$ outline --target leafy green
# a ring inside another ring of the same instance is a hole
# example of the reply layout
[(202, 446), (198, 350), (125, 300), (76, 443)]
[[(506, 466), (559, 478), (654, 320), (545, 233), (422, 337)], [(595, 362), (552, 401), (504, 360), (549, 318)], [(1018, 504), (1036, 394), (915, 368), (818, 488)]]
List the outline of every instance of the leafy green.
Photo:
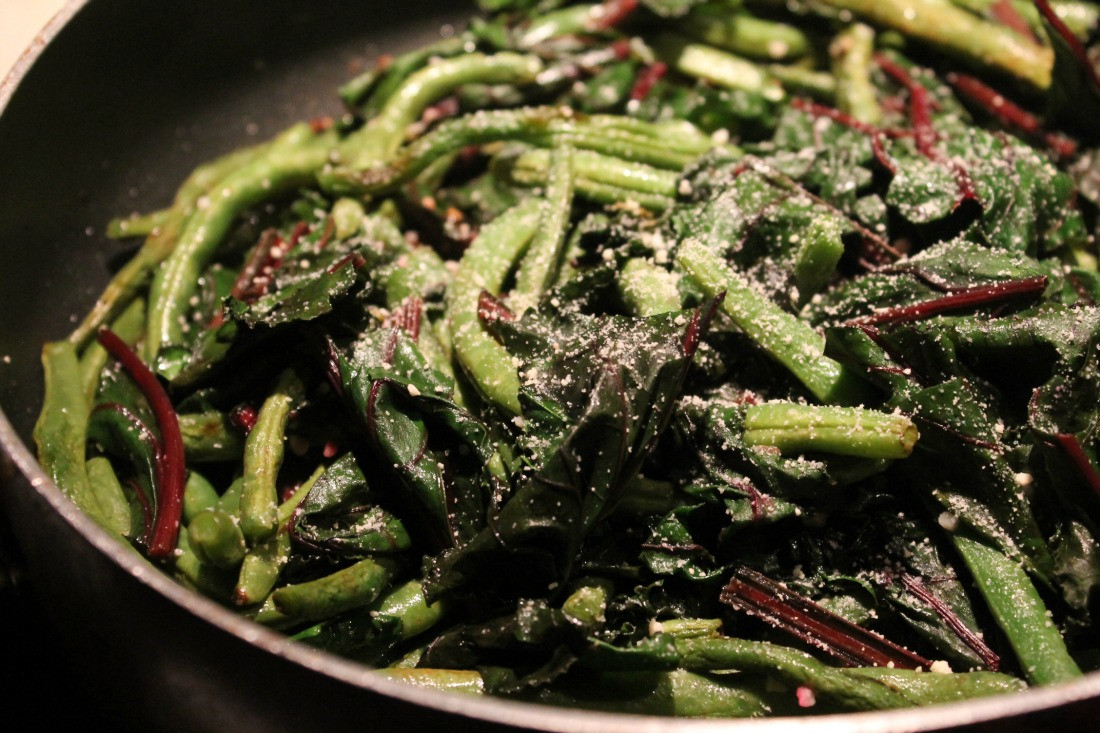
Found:
[(491, 522), (492, 530), (484, 530), (465, 545), (443, 554), (429, 565), (426, 586), (430, 597), (437, 597), (477, 581), (493, 587), (531, 588), (568, 579), (575, 556), (589, 530), (611, 511), (625, 487), (654, 448), (666, 424), (708, 318), (697, 312), (676, 312), (649, 318), (571, 316), (562, 318), (530, 314), (515, 322), (500, 321), (493, 325), (507, 349), (519, 360), (524, 414), (521, 440), (527, 465), (519, 476), (519, 485)]
[(294, 522), (294, 530), (297, 537), (304, 542), (317, 548), (331, 548), (342, 553), (359, 554), (402, 551), (410, 548), (410, 538), (402, 522), (377, 504), (377, 492), (372, 492), (353, 455), (346, 454), (330, 465), (309, 491)]
[(430, 541), (444, 547), (466, 542), (483, 528), (495, 481), (487, 466), (494, 453), (486, 426), (452, 402), (453, 382), (430, 365), (410, 335), (402, 329), (382, 327), (364, 333), (347, 353), (335, 353), (344, 392), (352, 402), (374, 448), (390, 467), (406, 493), (405, 501), (423, 516), (430, 529)]

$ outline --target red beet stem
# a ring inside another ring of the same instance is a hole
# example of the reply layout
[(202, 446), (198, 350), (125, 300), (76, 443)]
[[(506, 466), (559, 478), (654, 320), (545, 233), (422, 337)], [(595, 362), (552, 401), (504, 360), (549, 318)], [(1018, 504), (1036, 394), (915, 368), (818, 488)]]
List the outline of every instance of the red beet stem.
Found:
[(500, 300), (487, 291), (483, 291), (479, 294), (478, 305), (478, 316), (480, 321), (484, 324), (488, 326), (500, 321), (515, 321), (518, 317)]
[(918, 151), (930, 159), (935, 159), (938, 155), (934, 147), (938, 137), (932, 124), (932, 101), (926, 88), (914, 80), (907, 70), (885, 55), (880, 53), (875, 56), (876, 62), (884, 72), (907, 89), (909, 96), (909, 115)]
[(909, 116), (918, 152), (933, 162), (948, 166), (953, 171), (960, 197), (955, 202), (956, 208), (965, 200), (979, 200), (971, 176), (963, 166), (954, 160), (945, 159), (935, 147), (939, 137), (932, 123), (932, 113), (935, 103), (924, 86), (915, 80), (905, 68), (882, 53), (877, 53), (875, 57), (876, 62), (885, 73), (907, 89), (909, 96)]
[(1100, 497), (1100, 474), (1093, 465), (1076, 435), (1069, 433), (1055, 435), (1055, 440), (1063, 452), (1070, 458), (1081, 477), (1097, 496)]
[(116, 334), (104, 327), (97, 334), (98, 341), (126, 370), (148, 400), (160, 430), (162, 452), (157, 458), (156, 508), (154, 516), (152, 536), (148, 546), (149, 557), (161, 559), (171, 558), (175, 552), (180, 524), (186, 471), (183, 444), (176, 413), (166, 391), (158, 379), (132, 350)]
[(609, 29), (619, 25), (629, 17), (638, 6), (638, 0), (606, 0), (588, 23), (592, 31), (600, 31)]
[(1000, 657), (985, 643), (983, 639), (967, 626), (951, 608), (941, 599), (930, 591), (918, 577), (908, 574), (901, 574), (900, 581), (904, 588), (934, 610), (960, 639), (978, 655), (990, 670), (995, 671), (999, 669)]
[(1009, 0), (995, 0), (990, 7), (991, 14), (999, 23), (1011, 29), (1034, 43), (1039, 43), (1031, 27), (1023, 16), (1016, 9)]
[(737, 569), (728, 584), (721, 593), (720, 600), (734, 608), (759, 617), (774, 627), (782, 630), (820, 649), (847, 666), (889, 666), (907, 669), (928, 668), (932, 665), (929, 660), (837, 615), (808, 599), (791, 591), (781, 584), (752, 569), (742, 567)]
[(630, 92), (630, 99), (637, 101), (644, 100), (649, 94), (658, 81), (666, 75), (668, 71), (668, 67), (666, 63), (658, 61), (653, 64), (642, 69), (639, 73)]
[(1054, 132), (1045, 131), (1039, 118), (1005, 97), (999, 92), (974, 76), (958, 73), (951, 73), (946, 76), (950, 84), (961, 94), (980, 106), (989, 114), (996, 118), (1004, 125), (1027, 135), (1040, 138), (1048, 147), (1061, 157), (1071, 157), (1078, 151), (1076, 141)]
[(1091, 61), (1083, 44), (1065, 24), (1047, 0), (1034, 0), (1035, 7), (1071, 50), (1080, 66), (1084, 69), (1096, 90), (1100, 91), (1100, 76)]
[(1015, 297), (1041, 294), (1047, 286), (1047, 276), (1037, 276), (1030, 278), (1013, 280), (970, 288), (943, 297), (906, 306), (888, 309), (850, 321), (844, 325), (859, 326), (908, 322), (926, 319), (946, 312), (996, 303)]

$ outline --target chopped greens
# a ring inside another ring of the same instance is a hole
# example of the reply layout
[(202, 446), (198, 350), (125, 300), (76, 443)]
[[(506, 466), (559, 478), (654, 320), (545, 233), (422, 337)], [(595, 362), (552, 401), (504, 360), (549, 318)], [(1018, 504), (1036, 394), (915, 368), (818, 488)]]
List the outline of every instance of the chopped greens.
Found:
[(385, 60), (340, 90), (349, 117), (298, 124), (272, 140), (196, 168), (168, 209), (111, 223), (114, 235), (147, 237), (70, 338), (44, 347), (45, 396), (35, 435), (43, 468), (84, 512), (186, 584), (304, 643), (361, 661), (410, 684), (597, 710), (716, 717), (873, 710), (952, 701), (1065, 681), (1100, 666), (1100, 277), (1095, 236), (1100, 235), (1098, 17), (1094, 3), (915, 0), (779, 2), (717, 0), (481, 0), (483, 15), (456, 37)]

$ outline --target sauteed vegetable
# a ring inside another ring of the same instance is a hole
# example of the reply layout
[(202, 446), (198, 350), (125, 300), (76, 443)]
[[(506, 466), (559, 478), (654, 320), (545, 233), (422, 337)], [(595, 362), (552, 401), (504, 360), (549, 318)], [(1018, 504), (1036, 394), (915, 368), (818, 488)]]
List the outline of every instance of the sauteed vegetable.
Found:
[(484, 14), (455, 36), (379, 62), (340, 90), (347, 115), (310, 121), (196, 168), (167, 209), (111, 222), (114, 236), (145, 238), (71, 336), (43, 348), (47, 390), (35, 435), (43, 468), (86, 513), (186, 584), (268, 626), (416, 685), (595, 709), (700, 716), (750, 716), (893, 708), (1009, 692), (1071, 679), (1100, 665), (1096, 618), (1100, 579), (1100, 284), (1095, 243), (1100, 202), (1100, 84), (1089, 48), (1100, 17), (1097, 3), (1002, 0), (609, 0), (595, 5), (548, 0), (482, 0)]

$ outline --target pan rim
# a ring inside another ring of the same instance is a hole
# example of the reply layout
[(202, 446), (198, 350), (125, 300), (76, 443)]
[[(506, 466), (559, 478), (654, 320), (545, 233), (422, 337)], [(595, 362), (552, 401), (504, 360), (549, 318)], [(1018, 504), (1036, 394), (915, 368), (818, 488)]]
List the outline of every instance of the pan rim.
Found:
[[(895, 733), (940, 730), (955, 726), (1001, 720), (1046, 710), (1100, 696), (1100, 671), (1090, 673), (1076, 681), (1004, 695), (919, 708), (796, 718), (742, 719), (687, 719), (600, 712), (552, 707), (489, 697), (474, 697), (412, 687), (374, 674), (366, 666), (296, 642), (279, 633), (240, 616), (184, 586), (119, 543), (85, 514), (49, 479), (0, 406), (0, 447), (22, 474), (27, 489), (37, 492), (75, 531), (133, 579), (216, 628), (266, 652), (349, 685), (409, 703), (470, 718), (535, 730), (572, 732), (646, 733), (660, 731), (812, 731), (824, 733)], [(91, 0), (70, 0), (42, 29), (0, 83), (0, 116), (38, 57)]]

